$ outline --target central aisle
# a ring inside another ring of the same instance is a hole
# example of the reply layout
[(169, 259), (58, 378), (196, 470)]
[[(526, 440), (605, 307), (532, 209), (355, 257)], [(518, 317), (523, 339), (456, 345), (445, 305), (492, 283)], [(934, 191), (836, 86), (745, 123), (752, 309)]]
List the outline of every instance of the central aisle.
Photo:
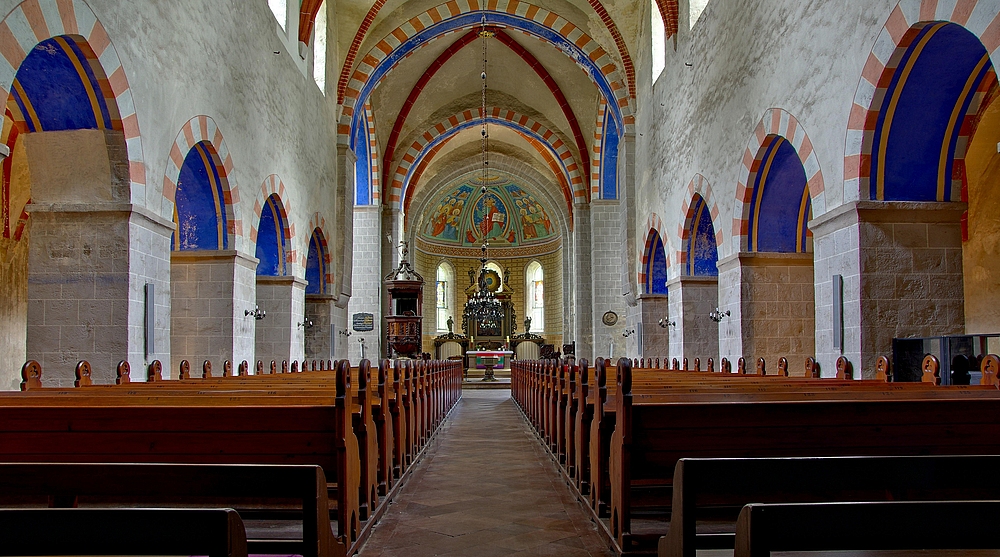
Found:
[(506, 390), (468, 390), (438, 434), (360, 553), (361, 557), (473, 556), (546, 555), (572, 557), (613, 556), (562, 480), (557, 469), (536, 439)]

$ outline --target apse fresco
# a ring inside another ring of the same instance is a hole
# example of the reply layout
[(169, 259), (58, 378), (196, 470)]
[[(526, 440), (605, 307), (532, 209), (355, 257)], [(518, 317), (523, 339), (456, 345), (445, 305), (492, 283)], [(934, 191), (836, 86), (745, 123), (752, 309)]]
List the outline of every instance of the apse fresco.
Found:
[(486, 239), (494, 246), (516, 246), (550, 239), (554, 233), (554, 226), (545, 208), (535, 197), (515, 184), (505, 183), (501, 180), (490, 180), (491, 185), (484, 194), (480, 192), (480, 187), (474, 184), (464, 184), (444, 197), (430, 214), (430, 218), (424, 230), (424, 236), (433, 241), (460, 244), (466, 246), (478, 246)]

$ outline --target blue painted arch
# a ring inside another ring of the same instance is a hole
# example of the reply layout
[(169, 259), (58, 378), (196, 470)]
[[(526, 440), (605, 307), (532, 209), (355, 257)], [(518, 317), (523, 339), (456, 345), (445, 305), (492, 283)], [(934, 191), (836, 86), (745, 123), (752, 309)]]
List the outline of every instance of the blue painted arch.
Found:
[(306, 289), (306, 294), (325, 294), (327, 289), (328, 263), (327, 246), (326, 241), (320, 229), (316, 228), (311, 235), (310, 240), (307, 257), (306, 270), (306, 279), (308, 282)]
[(259, 261), (256, 272), (257, 276), (287, 276), (287, 243), (289, 235), (287, 220), (281, 200), (275, 193), (268, 197), (263, 206), (257, 231), (256, 257)]
[(362, 124), (362, 115), (365, 103), (382, 78), (413, 51), (427, 43), (450, 33), (481, 26), (485, 15), (486, 25), (520, 30), (553, 45), (581, 66), (595, 84), (606, 100), (619, 130), (624, 128), (623, 116), (613, 89), (601, 70), (579, 46), (563, 37), (558, 33), (534, 21), (509, 14), (492, 11), (475, 11), (449, 18), (425, 28), (408, 39), (381, 61), (368, 78), (355, 101), (350, 133), (351, 149), (355, 151), (357, 130)]
[(994, 69), (988, 53), (978, 37), (960, 25), (946, 22), (925, 22), (903, 54), (887, 87), (882, 107), (879, 111), (872, 137), (869, 199), (890, 201), (957, 201), (960, 192), (952, 188), (956, 177), (964, 173), (960, 170), (956, 172), (955, 159), (965, 117), (981, 83)]
[(229, 249), (229, 242), (225, 199), (229, 184), (219, 171), (221, 162), (214, 148), (210, 143), (203, 141), (194, 145), (186, 155), (179, 174), (174, 207), (174, 221), (177, 226), (171, 240), (173, 250), (181, 251), (196, 250), (220, 250)]
[(689, 276), (718, 276), (718, 249), (714, 226), (708, 205), (700, 195), (695, 194), (692, 201), (687, 222), (687, 239), (685, 244), (686, 262), (684, 269), (684, 273)]
[(660, 294), (664, 295), (668, 294), (667, 281), (667, 264), (666, 253), (662, 238), (656, 230), (651, 230), (649, 238), (647, 242), (645, 262), (645, 292), (648, 294)]
[(614, 120), (606, 114), (603, 130), (604, 134), (601, 145), (601, 198), (606, 199), (618, 199), (618, 164), (620, 137), (620, 131)]
[(811, 215), (811, 202), (805, 170), (795, 148), (782, 136), (769, 136), (765, 141), (755, 163), (757, 170), (752, 183), (752, 196), (749, 208), (750, 214), (747, 238), (749, 252), (802, 253), (811, 251), (811, 234), (807, 226)]

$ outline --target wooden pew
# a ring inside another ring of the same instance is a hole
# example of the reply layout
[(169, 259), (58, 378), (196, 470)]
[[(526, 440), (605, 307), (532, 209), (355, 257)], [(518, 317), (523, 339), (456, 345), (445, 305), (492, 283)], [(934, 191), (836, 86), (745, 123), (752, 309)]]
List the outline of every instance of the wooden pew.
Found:
[(1000, 549), (1000, 538), (996, 534), (995, 526), (1000, 520), (1000, 501), (956, 501), (934, 502), (921, 501), (917, 502), (864, 502), (842, 503), (766, 504), (749, 504), (741, 511), (737, 525), (735, 557), (767, 557), (774, 551), (911, 550), (971, 550)]
[(246, 533), (240, 516), (233, 509), (171, 509), (109, 508), (105, 509), (0, 509), (0, 556), (62, 555), (206, 555), (210, 557), (247, 557)]
[(676, 462), (683, 457), (744, 457), (937, 454), (1000, 454), (1000, 392), (990, 388), (971, 389), (967, 387), (934, 388), (885, 385), (883, 390), (845, 386), (833, 393), (811, 390), (744, 395), (735, 400), (709, 396), (702, 400), (684, 400), (666, 393), (633, 401), (631, 366), (622, 360), (618, 367), (614, 434), (610, 446), (610, 531), (619, 549), (627, 552), (639, 550), (666, 532), (632, 531), (633, 496), (639, 505), (670, 505), (669, 491)]
[(36, 505), (62, 507), (121, 505), (133, 506), (193, 506), (195, 500), (201, 505), (241, 508), (247, 518), (257, 515), (266, 517), (266, 526), (282, 525), (271, 514), (262, 514), (268, 509), (277, 509), (279, 519), (290, 509), (301, 517), (294, 520), (293, 529), (300, 532), (296, 539), (274, 538), (268, 528), (247, 528), (249, 535), (243, 534), (244, 549), (256, 554), (297, 554), (306, 557), (324, 557), (344, 554), (346, 547), (334, 545), (327, 491), (327, 480), (322, 468), (316, 466), (280, 465), (119, 464), (99, 463), (0, 463), (0, 505), (7, 507)]
[(0, 393), (0, 462), (148, 462), (242, 464), (309, 464), (321, 466), (334, 487), (337, 510), (338, 544), (350, 549), (361, 528), (358, 494), (360, 486), (359, 451), (350, 416), (350, 376), (346, 361), (340, 363), (334, 392), (323, 398), (283, 396), (274, 393), (264, 396), (238, 396), (230, 392), (138, 393), (115, 389), (50, 392)]
[[(683, 458), (678, 461), (674, 470), (668, 534), (659, 540), (658, 555), (662, 557), (694, 557), (697, 549), (733, 549), (735, 523), (740, 508), (749, 503), (771, 503), (908, 500), (1000, 499), (1000, 482), (993, 482), (975, 472), (1000, 467), (1000, 456), (866, 456), (860, 457), (769, 458)], [(697, 529), (700, 519), (707, 529), (699, 534)]]

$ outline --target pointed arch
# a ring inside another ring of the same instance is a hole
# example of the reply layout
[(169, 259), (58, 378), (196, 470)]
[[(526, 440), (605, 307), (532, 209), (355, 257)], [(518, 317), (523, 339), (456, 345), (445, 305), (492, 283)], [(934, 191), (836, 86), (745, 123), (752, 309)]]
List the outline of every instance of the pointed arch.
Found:
[(326, 236), (321, 228), (317, 226), (312, 228), (304, 266), (306, 270), (305, 277), (308, 282), (306, 289), (306, 294), (327, 294), (331, 283), (332, 275), (330, 268), (331, 261)]
[[(678, 236), (681, 240), (681, 248), (677, 255), (677, 259), (682, 268), (680, 274), (689, 276), (706, 275), (717, 275), (717, 267), (711, 273), (701, 263), (713, 265), (718, 261), (718, 248), (723, 245), (720, 211), (714, 197), (710, 183), (700, 174), (696, 174), (688, 185), (688, 199), (682, 207), (683, 222), (678, 231)], [(705, 244), (706, 238), (712, 243), (711, 247)]]
[(239, 244), (243, 241), (243, 226), (238, 210), (240, 199), (239, 189), (233, 176), (233, 160), (223, 135), (213, 119), (204, 115), (198, 115), (186, 122), (178, 133), (170, 149), (166, 164), (162, 186), (163, 195), (161, 209), (161, 213), (172, 215), (177, 211), (175, 206), (177, 187), (183, 165), (188, 153), (199, 143), (210, 146), (211, 162), (220, 180), (225, 209), (228, 244), (231, 249), (246, 249)]
[(292, 209), (287, 201), (287, 194), (285, 186), (277, 175), (273, 174), (266, 178), (262, 184), (253, 208), (254, 218), (250, 233), (250, 240), (254, 253), (258, 253), (258, 240), (263, 231), (258, 230), (263, 217), (266, 223), (273, 222), (277, 231), (276, 238), (278, 246), (278, 259), (274, 262), (279, 276), (296, 276), (298, 253), (294, 247), (296, 236), (295, 226), (287, 219)]
[(641, 257), (641, 263), (639, 275), (639, 284), (643, 285), (644, 293), (651, 294), (666, 294), (667, 271), (670, 266), (666, 238), (662, 221), (654, 212), (648, 219), (646, 228), (647, 232)]
[(748, 250), (748, 237), (751, 233), (754, 196), (755, 190), (753, 186), (761, 166), (761, 157), (777, 138), (782, 138), (793, 149), (805, 172), (806, 188), (813, 218), (826, 213), (825, 188), (822, 172), (812, 142), (804, 129), (793, 115), (780, 108), (767, 109), (752, 135), (745, 150), (736, 191), (736, 206), (732, 230), (733, 248), (735, 252)]

